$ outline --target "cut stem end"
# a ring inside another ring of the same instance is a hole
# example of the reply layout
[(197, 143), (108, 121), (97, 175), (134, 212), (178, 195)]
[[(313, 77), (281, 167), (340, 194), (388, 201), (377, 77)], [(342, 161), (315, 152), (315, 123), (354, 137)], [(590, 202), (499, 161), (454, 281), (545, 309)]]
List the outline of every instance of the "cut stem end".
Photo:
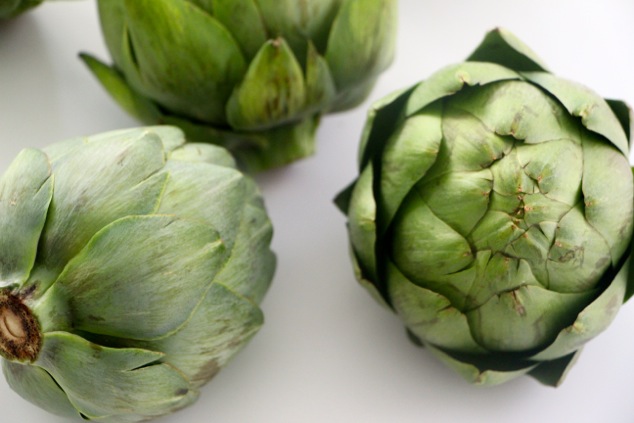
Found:
[(33, 362), (37, 357), (41, 347), (42, 339), (38, 321), (31, 311), (22, 301), (19, 297), (7, 291), (0, 291), (0, 355), (6, 359), (12, 361), (26, 361)]

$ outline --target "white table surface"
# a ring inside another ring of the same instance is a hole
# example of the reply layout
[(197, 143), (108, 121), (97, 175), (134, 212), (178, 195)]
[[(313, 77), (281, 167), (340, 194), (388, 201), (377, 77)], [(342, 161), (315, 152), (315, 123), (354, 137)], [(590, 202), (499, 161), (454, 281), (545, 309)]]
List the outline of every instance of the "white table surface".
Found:
[[(442, 0), (401, 0), (397, 61), (382, 77), (368, 101), (356, 110), (324, 118), (318, 134), (318, 153), (313, 157), (258, 177), (275, 229), (273, 245), (280, 261), (274, 283), (263, 303), (267, 323), (257, 336), (203, 391), (199, 401), (187, 409), (157, 420), (163, 423), (175, 422), (254, 423), (441, 422), (534, 423), (564, 422), (585, 423), (630, 423), (634, 421), (634, 301), (625, 305), (609, 329), (589, 343), (563, 385), (556, 389), (546, 387), (525, 376), (497, 388), (473, 388), (426, 352), (409, 343), (397, 318), (376, 304), (355, 281), (349, 263), (345, 220), (332, 203), (332, 197), (355, 177), (357, 144), (368, 104), (394, 90), (415, 83), (445, 65), (465, 59), (489, 29), (498, 26), (507, 27), (534, 49), (556, 74), (583, 83), (606, 97), (623, 99), (634, 105), (634, 0)], [(93, 1), (52, 1), (11, 22), (0, 26), (0, 172), (4, 170), (21, 148), (42, 146), (68, 138), (139, 124), (119, 109), (77, 58), (78, 51), (89, 51), (107, 60)], [(0, 377), (0, 422), (5, 423), (37, 422), (54, 423), (65, 421), (22, 400)]]

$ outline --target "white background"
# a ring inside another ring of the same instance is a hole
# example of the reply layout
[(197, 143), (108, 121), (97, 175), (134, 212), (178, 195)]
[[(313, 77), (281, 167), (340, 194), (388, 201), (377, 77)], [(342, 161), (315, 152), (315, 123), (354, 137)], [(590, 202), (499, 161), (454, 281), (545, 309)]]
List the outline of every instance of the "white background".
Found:
[[(274, 283), (263, 303), (267, 324), (248, 346), (203, 390), (200, 400), (190, 408), (158, 420), (163, 423), (186, 422), (294, 422), (451, 422), (474, 421), (492, 423), (576, 422), (630, 423), (634, 421), (634, 301), (625, 305), (610, 328), (586, 346), (583, 353), (561, 388), (544, 387), (526, 376), (496, 388), (473, 388), (425, 352), (409, 343), (397, 318), (376, 304), (354, 280), (349, 262), (345, 220), (332, 203), (332, 197), (355, 177), (357, 144), (368, 104), (394, 90), (415, 83), (441, 67), (465, 59), (487, 31), (497, 26), (507, 27), (534, 49), (556, 74), (583, 83), (605, 97), (620, 98), (634, 105), (634, 0), (425, 0), (401, 0), (397, 60), (381, 79), (368, 101), (356, 110), (324, 118), (318, 134), (318, 153), (313, 157), (258, 177), (275, 229), (273, 245), (280, 261)], [(71, 137), (138, 125), (118, 108), (79, 60), (76, 53), (84, 50), (108, 60), (99, 30), (93, 1), (50, 2), (12, 22), (0, 24), (0, 168), (3, 172), (21, 148), (42, 146)], [(2, 423), (34, 422), (61, 423), (63, 419), (50, 415), (18, 397), (0, 377), (0, 419)]]

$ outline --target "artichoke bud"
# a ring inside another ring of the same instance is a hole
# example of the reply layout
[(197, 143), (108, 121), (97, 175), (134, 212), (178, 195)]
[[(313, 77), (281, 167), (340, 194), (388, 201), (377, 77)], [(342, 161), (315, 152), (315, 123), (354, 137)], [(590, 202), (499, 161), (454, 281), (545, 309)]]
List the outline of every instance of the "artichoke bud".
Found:
[(260, 329), (264, 318), (258, 305), (269, 287), (276, 263), (270, 248), (272, 228), (255, 182), (237, 170), (232, 156), (223, 148), (207, 144), (186, 143), (182, 130), (165, 126), (123, 130), (68, 140), (40, 150), (24, 149), (0, 178), (0, 355), (7, 383), (24, 398), (56, 414), (72, 418), (99, 421), (140, 421), (170, 413), (194, 402), (203, 386)]
[(124, 109), (142, 121), (150, 123), (167, 122), (180, 126), (187, 134), (189, 140), (219, 144), (231, 150), (241, 167), (254, 171), (281, 166), (311, 154), (314, 150), (314, 136), (321, 114), (353, 108), (367, 97), (380, 73), (390, 65), (394, 54), (397, 2), (393, 0), (293, 1), (224, 0), (211, 2), (196, 0), (102, 0), (97, 3), (102, 31), (114, 63), (110, 66), (86, 54), (81, 56), (104, 87)]
[(528, 373), (547, 384), (559, 384), (583, 344), (605, 329), (615, 316), (618, 308), (631, 294), (634, 282), (626, 264), (631, 253), (634, 185), (629, 160), (631, 114), (627, 105), (617, 101), (606, 101), (587, 88), (551, 74), (529, 48), (505, 29), (492, 30), (467, 61), (441, 69), (424, 81), (376, 103), (370, 111), (360, 148), (360, 177), (337, 199), (341, 209), (348, 215), (350, 240), (358, 279), (402, 318), (410, 334), (472, 383), (495, 384)]

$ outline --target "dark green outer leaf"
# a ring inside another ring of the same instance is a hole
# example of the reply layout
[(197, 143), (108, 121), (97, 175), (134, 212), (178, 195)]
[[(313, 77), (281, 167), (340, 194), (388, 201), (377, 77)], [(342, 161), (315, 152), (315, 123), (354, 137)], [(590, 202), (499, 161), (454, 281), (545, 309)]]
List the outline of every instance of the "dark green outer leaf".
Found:
[(554, 360), (541, 362), (539, 365), (529, 372), (528, 374), (547, 386), (557, 387), (563, 382), (568, 372), (576, 362), (582, 350), (580, 349), (575, 352)]
[(496, 63), (516, 71), (542, 71), (547, 72), (547, 68), (532, 50), (520, 40), (508, 31), (502, 28), (498, 28), (486, 34), (485, 38), (472, 54), (467, 59), (467, 61), (474, 61)]
[[(469, 382), (477, 385), (492, 386), (501, 384), (516, 378), (529, 372), (538, 366), (538, 363), (527, 361), (519, 361), (513, 364), (507, 369), (503, 368), (499, 369), (495, 367), (484, 365), (476, 360), (472, 362), (459, 358), (444, 351), (432, 345), (426, 344), (426, 348), (435, 356)], [(502, 361), (502, 366), (508, 363)], [(498, 368), (501, 363), (496, 363)]]
[(404, 107), (416, 86), (395, 92), (377, 101), (370, 107), (360, 141), (358, 156), (358, 168), (360, 172), (371, 162), (378, 160), (383, 150), (383, 144), (397, 128), (401, 120), (404, 119), (403, 112)]
[(633, 112), (630, 106), (626, 103), (620, 100), (606, 99), (606, 101), (610, 107), (621, 124), (625, 133), (627, 137), (630, 142), (630, 148), (632, 147), (631, 143), (634, 138), (633, 134), (634, 128), (632, 124), (634, 120)]

